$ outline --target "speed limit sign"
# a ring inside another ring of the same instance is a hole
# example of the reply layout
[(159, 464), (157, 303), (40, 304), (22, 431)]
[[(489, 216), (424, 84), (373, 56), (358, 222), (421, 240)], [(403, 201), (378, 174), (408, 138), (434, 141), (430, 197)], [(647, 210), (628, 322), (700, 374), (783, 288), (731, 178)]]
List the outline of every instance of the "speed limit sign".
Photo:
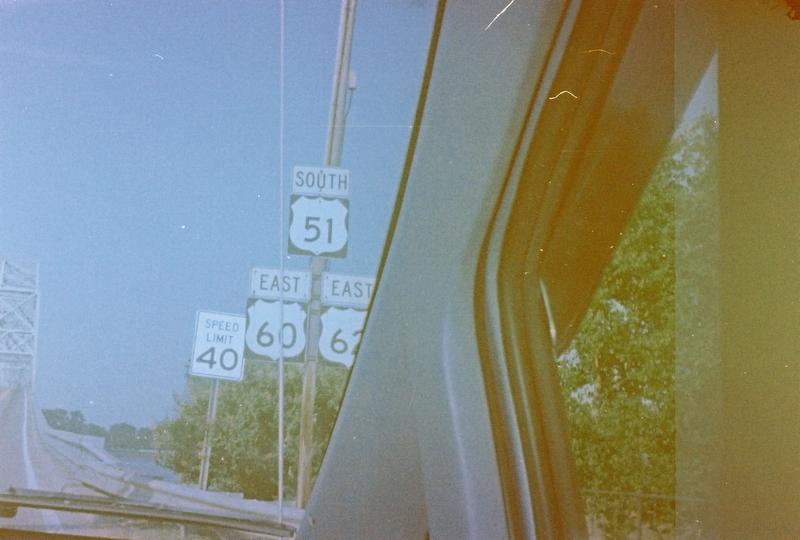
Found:
[(356, 349), (360, 341), (365, 321), (366, 311), (347, 308), (329, 307), (321, 316), (322, 327), (319, 344), (319, 349), (325, 359), (348, 366), (352, 365)]
[(247, 304), (247, 316), (245, 342), (247, 359), (254, 358), (277, 360), (280, 356), (282, 346), (284, 359), (291, 359), (297, 357), (304, 351), (306, 344), (305, 324), (306, 320), (306, 313), (304, 308), (301, 304), (292, 302), (284, 302), (281, 310), (281, 301), (250, 298)]
[(347, 256), (349, 203), (347, 199), (336, 198), (314, 197), (299, 195), (292, 195), (290, 210), (289, 243), (289, 253), (296, 255), (310, 255), (343, 258)]
[(214, 378), (241, 381), (243, 377), (244, 362), (245, 318), (241, 316), (213, 312), (199, 311), (197, 315), (194, 345), (190, 370), (191, 375)]

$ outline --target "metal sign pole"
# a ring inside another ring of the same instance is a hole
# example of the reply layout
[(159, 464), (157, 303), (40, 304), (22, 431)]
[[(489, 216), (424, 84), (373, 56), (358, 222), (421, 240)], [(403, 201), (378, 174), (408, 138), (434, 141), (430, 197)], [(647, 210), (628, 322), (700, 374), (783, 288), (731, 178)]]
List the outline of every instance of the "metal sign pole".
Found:
[[(279, 345), (278, 372), (278, 522), (283, 524), (284, 476), (284, 449), (285, 435), (284, 431), (285, 411), (284, 348), (283, 337), (284, 315), (283, 286), (280, 287), (280, 325), (278, 333)], [(279, 2), (280, 18), (280, 52), (279, 67), (280, 71), (279, 92), (280, 96), (279, 129), (279, 170), (281, 206), (280, 213), (280, 219), (281, 227), (284, 228), (284, 209), (285, 203), (283, 175), (284, 161), (284, 89), (285, 85), (284, 72), (285, 5), (283, 0)], [(280, 259), (280, 280), (284, 279), (284, 266), (283, 239), (285, 235), (282, 229), (280, 243), (281, 248)]]
[[(319, 256), (313, 256), (310, 263), (311, 285), (311, 295), (308, 305), (308, 339), (305, 354), (304, 372), (301, 407), (297, 486), (296, 493), (298, 508), (305, 508), (310, 491), (313, 447), (314, 405), (316, 394), (316, 374), (319, 355), (319, 342), (321, 326), (321, 304), (322, 274), (327, 268), (327, 258)], [(325, 166), (337, 167), (340, 163), (344, 132), (346, 101), (349, 81), (351, 44), (356, 5), (356, 0), (342, 0), (341, 7), (336, 61), (334, 70), (330, 117), (327, 136), (324, 162)]]
[(200, 471), (199, 486), (202, 490), (207, 490), (212, 441), (211, 435), (211, 426), (215, 418), (216, 414), (219, 389), (219, 380), (214, 378), (210, 394), (206, 427), (203, 445), (201, 467)]

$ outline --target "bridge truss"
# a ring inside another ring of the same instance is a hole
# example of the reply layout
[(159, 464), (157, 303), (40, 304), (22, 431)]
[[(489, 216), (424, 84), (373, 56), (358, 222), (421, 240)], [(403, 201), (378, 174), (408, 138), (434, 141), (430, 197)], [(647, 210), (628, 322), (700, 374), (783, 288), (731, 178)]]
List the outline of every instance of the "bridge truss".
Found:
[(39, 301), (38, 278), (38, 265), (27, 265), (0, 259), (0, 386), (8, 386), (20, 384), (30, 385), (34, 375), (36, 359)]

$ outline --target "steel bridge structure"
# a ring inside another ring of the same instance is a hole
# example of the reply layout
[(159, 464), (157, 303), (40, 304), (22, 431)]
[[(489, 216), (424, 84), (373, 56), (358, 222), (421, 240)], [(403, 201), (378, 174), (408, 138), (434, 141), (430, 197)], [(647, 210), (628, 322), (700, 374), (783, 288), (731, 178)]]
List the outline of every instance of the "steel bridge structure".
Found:
[(31, 385), (35, 374), (39, 304), (38, 271), (38, 264), (23, 264), (0, 258), (0, 386)]

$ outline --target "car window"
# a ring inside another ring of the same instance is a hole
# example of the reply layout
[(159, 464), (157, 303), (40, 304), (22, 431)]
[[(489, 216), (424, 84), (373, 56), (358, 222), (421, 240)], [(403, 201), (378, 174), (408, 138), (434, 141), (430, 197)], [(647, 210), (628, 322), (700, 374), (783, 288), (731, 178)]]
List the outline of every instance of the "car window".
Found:
[(509, 381), (497, 378), (508, 398), (495, 407), (517, 423), (499, 453), (514, 453), (516, 464), (507, 466), (507, 499), (530, 497), (536, 534), (601, 537), (703, 537), (714, 530), (708, 495), (715, 473), (706, 453), (714, 447), (714, 420), (702, 415), (700, 401), (713, 409), (715, 366), (716, 236), (718, 232), (716, 189), (717, 93), (716, 36), (702, 25), (703, 20), (713, 29), (714, 14), (707, 5), (622, 4), (613, 10), (588, 2), (578, 9), (556, 71), (547, 84), (547, 97), (525, 143), (527, 148), (503, 233), (497, 284), (499, 315), (494, 319), (503, 332), (494, 346), (502, 354)]
[(711, 450), (716, 447), (717, 425), (719, 356), (716, 326), (718, 303), (718, 244), (716, 66), (712, 63), (645, 189), (619, 242), (576, 334), (556, 362), (571, 435), (571, 441), (589, 533), (591, 538), (651, 537), (711, 537), (715, 530), (711, 493), (717, 465)]
[[(56, 491), (69, 484), (78, 493), (110, 491), (181, 507), (198, 491), (218, 492), (205, 498), (212, 507), (229, 511), (249, 509), (296, 522), (310, 491), (338, 411), (377, 284), (375, 278), (412, 128), (434, 16), (435, 2), (423, 0), (343, 2), (17, 2), (0, 5), (0, 354), (0, 486)], [(93, 527), (97, 519), (28, 509), (14, 518), (13, 527)], [(128, 472), (140, 480), (140, 488), (108, 487), (105, 467)]]
[[(647, 7), (643, 9), (618, 72), (600, 125), (631, 115), (640, 116), (638, 148), (653, 164), (638, 171), (627, 165), (637, 159), (635, 155), (615, 156), (615, 149), (607, 145), (598, 176), (620, 172), (617, 180), (642, 186), (625, 221), (601, 217), (617, 211), (618, 200), (584, 198), (601, 205), (576, 205), (564, 214), (574, 219), (572, 227), (561, 220), (554, 235), (562, 249), (546, 263), (541, 285), (556, 355), (555, 364), (568, 424), (568, 436), (589, 538), (705, 538), (717, 535), (712, 490), (718, 480), (718, 463), (713, 454), (720, 433), (714, 412), (719, 406), (718, 292), (719, 218), (717, 149), (718, 133), (717, 62), (712, 50), (701, 69), (683, 62), (682, 47), (691, 39), (707, 44), (683, 24), (679, 10), (672, 20)], [(605, 251), (607, 260), (587, 307), (576, 320), (564, 325), (552, 305), (564, 306), (565, 285), (575, 279), (589, 279), (591, 259), (580, 252), (584, 250)], [(661, 58), (663, 78), (672, 81), (664, 99), (626, 97), (620, 86), (631, 77), (647, 78), (647, 68), (637, 67), (636, 58), (647, 51), (653, 54), (653, 67)], [(642, 35), (657, 29), (675, 32), (672, 46), (662, 43), (654, 50)], [(659, 120), (672, 131), (667, 141), (652, 136)], [(603, 227), (618, 226), (600, 242)], [(698, 73), (690, 85), (686, 70)], [(608, 135), (601, 129), (595, 135), (601, 139)]]

